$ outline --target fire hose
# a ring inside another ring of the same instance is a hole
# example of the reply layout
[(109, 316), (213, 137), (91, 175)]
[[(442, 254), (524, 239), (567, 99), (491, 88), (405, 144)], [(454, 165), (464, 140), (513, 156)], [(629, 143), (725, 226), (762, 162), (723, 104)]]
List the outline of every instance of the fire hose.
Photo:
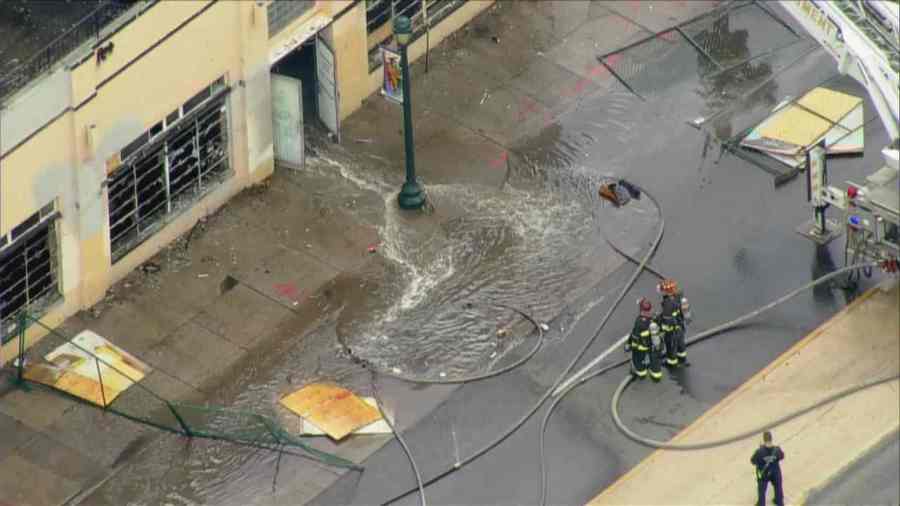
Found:
[[(600, 335), (600, 333), (618, 306), (625, 297), (654, 253), (661, 241), (665, 227), (665, 223), (658, 202), (648, 194), (648, 196), (655, 204), (659, 218), (659, 227), (651, 246), (642, 259), (637, 268), (623, 287), (617, 297), (604, 316), (595, 332), (582, 346), (553, 384), (530, 409), (512, 425), (493, 440), (467, 457), (457, 462), (451, 467), (424, 482), (422, 486), (428, 486), (450, 475), (459, 469), (475, 460), (500, 444), (527, 422), (553, 394), (553, 393)], [(420, 490), (418, 486), (399, 494), (383, 502), (383, 505), (391, 504), (407, 496)], [(633, 185), (639, 189), (644, 190), (638, 186)]]
[(377, 373), (405, 381), (419, 383), (428, 383), (449, 384), (475, 381), (499, 375), (509, 371), (528, 361), (539, 349), (543, 342), (545, 325), (539, 323), (530, 315), (520, 310), (510, 306), (499, 304), (500, 306), (515, 311), (528, 321), (533, 324), (538, 332), (538, 338), (533, 348), (522, 358), (507, 366), (483, 374), (442, 380), (424, 379), (415, 379), (382, 371), (378, 371), (367, 361), (352, 354), (350, 348), (345, 345), (346, 349), (356, 361), (363, 363), (364, 367), (369, 368), (371, 373), (371, 382), (373, 393), (377, 408), (406, 455), (415, 476), (421, 506), (427, 506), (427, 501), (424, 489), (424, 485), (418, 466), (412, 453), (401, 432), (396, 429), (383, 408), (377, 382)]
[(401, 433), (390, 420), (383, 407), (377, 381), (378, 374), (404, 381), (416, 383), (445, 384), (465, 383), (484, 379), (496, 376), (514, 369), (528, 361), (542, 347), (546, 325), (538, 322), (529, 314), (514, 307), (503, 304), (496, 305), (515, 311), (532, 324), (538, 332), (538, 337), (534, 346), (524, 357), (504, 367), (481, 374), (447, 379), (417, 379), (377, 369), (370, 361), (356, 355), (348, 345), (339, 339), (341, 345), (354, 362), (361, 364), (364, 368), (369, 369), (371, 374), (371, 385), (377, 408), (404, 452), (415, 476), (421, 506), (427, 506), (427, 500), (424, 489), (425, 485), (413, 454)]
[[(675, 450), (697, 450), (726, 445), (753, 436), (803, 415), (820, 407), (867, 389), (899, 379), (899, 374), (848, 388), (792, 413), (786, 415), (762, 426), (723, 439), (694, 444), (672, 444), (643, 437), (634, 432), (622, 422), (618, 408), (621, 395), (633, 379), (630, 375), (626, 377), (615, 392), (611, 401), (611, 413), (617, 428), (633, 441), (655, 448)], [(840, 276), (862, 269), (876, 267), (878, 262), (866, 262), (842, 268), (821, 277), (794, 290), (774, 301), (735, 319), (724, 323), (700, 333), (687, 340), (686, 345), (692, 345), (732, 329), (764, 312), (774, 308), (800, 294)], [(541, 485), (541, 506), (545, 506), (548, 492), (544, 441), (547, 425), (554, 410), (558, 404), (571, 390), (584, 383), (613, 369), (629, 363), (629, 360), (622, 360), (591, 373), (570, 379), (568, 386), (564, 388), (550, 406), (541, 425), (539, 438)], [(635, 261), (617, 247), (612, 248), (630, 260)]]
[[(424, 504), (424, 488), (440, 480), (478, 458), (500, 444), (516, 431), (558, 390), (564, 379), (597, 338), (615, 310), (627, 294), (641, 272), (648, 270), (658, 277), (664, 277), (660, 272), (646, 266), (662, 240), (665, 224), (658, 201), (644, 190), (636, 185), (655, 204), (660, 221), (659, 228), (650, 248), (639, 262), (614, 245), (607, 238), (607, 243), (617, 252), (638, 265), (636, 269), (606, 314), (592, 337), (587, 340), (550, 389), (515, 423), (493, 440), (466, 458), (458, 461), (450, 468), (423, 482), (417, 472), (417, 487), (406, 491), (382, 503), (388, 505), (418, 491)], [(870, 268), (879, 264), (870, 262), (843, 268), (819, 278), (758, 309), (696, 335), (686, 341), (686, 345), (692, 345), (728, 330), (734, 329), (746, 321), (785, 302), (801, 293), (843, 274), (862, 268)], [(601, 368), (590, 374), (571, 378), (550, 406), (541, 425), (540, 435), (541, 505), (546, 504), (547, 480), (545, 461), (544, 436), (548, 422), (556, 406), (571, 390), (597, 376), (628, 363), (627, 359)], [(718, 446), (749, 437), (765, 429), (779, 425), (824, 405), (863, 390), (897, 379), (892, 377), (861, 385), (839, 392), (813, 405), (774, 421), (764, 427), (723, 440), (704, 443), (696, 448), (679, 448), (684, 449), (696, 449)], [(632, 378), (628, 377), (620, 386), (612, 400), (612, 413), (619, 429), (634, 440), (652, 446), (671, 448), (673, 445), (641, 437), (622, 424), (618, 414), (618, 400)], [(460, 378), (449, 380), (432, 380), (428, 382), (461, 383), (498, 375), (526, 361), (537, 352), (541, 341), (540, 337), (537, 346), (522, 360), (510, 367), (468, 379)], [(387, 374), (406, 381), (421, 382), (414, 379)], [(413, 460), (408, 448), (404, 447), (411, 462)], [(531, 320), (541, 332), (544, 327)], [(610, 349), (617, 348), (622, 342), (617, 342)]]

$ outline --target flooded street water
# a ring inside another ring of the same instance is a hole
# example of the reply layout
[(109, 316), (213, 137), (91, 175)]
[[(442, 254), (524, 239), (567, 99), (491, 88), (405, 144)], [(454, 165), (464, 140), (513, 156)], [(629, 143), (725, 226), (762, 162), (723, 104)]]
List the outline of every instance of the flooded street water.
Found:
[[(742, 248), (776, 219), (765, 198), (769, 182), (745, 167), (714, 182), (709, 165), (686, 165), (719, 153), (697, 153), (695, 147), (671, 146), (674, 129), (695, 118), (718, 115), (691, 139), (701, 146), (704, 134), (725, 141), (747, 125), (748, 117), (768, 109), (791, 88), (773, 77), (810, 52), (814, 44), (802, 41), (759, 9), (687, 25), (684, 31), (699, 41), (705, 56), (677, 35), (625, 53), (611, 64), (632, 89), (616, 84), (583, 97), (539, 132), (518, 140), (509, 158), (507, 182), (501, 187), (425, 183), (433, 210), (413, 217), (397, 208), (396, 197), (401, 181), (399, 168), (373, 164), (354, 155), (351, 148), (313, 139), (305, 170), (288, 175), (304, 185), (321, 188), (323, 195), (352, 195), (354, 217), (378, 228), (377, 261), (360, 272), (344, 274), (321, 290), (316, 321), (254, 350), (211, 396), (208, 403), (270, 416), (290, 431), (297, 430), (295, 417), (278, 408), (278, 398), (313, 380), (335, 381), (361, 395), (371, 395), (368, 373), (342, 351), (345, 346), (381, 370), (424, 379), (445, 379), (484, 371), (500, 363), (526, 339), (498, 337), (498, 332), (520, 318), (507, 305), (547, 322), (568, 308), (576, 321), (601, 300), (570, 306), (624, 263), (604, 242), (604, 236), (637, 257), (655, 230), (658, 212), (646, 197), (616, 211), (597, 198), (597, 186), (608, 177), (636, 177), (659, 191), (678, 232), (671, 241), (684, 273), (726, 284), (736, 275), (750, 300), (780, 289), (776, 281), (767, 286), (753, 269), (710, 267), (738, 242)], [(235, 505), (290, 504), (290, 491), (341, 473), (323, 466), (305, 476), (304, 459), (218, 441), (183, 439), (165, 434), (114, 479), (96, 491), (89, 505)], [(456, 433), (440, 426), (440, 436), (417, 448), (445, 464), (457, 448)], [(379, 446), (388, 436), (346, 442), (341, 449)], [(705, 293), (710, 314), (734, 302)], [(550, 344), (561, 344), (570, 334), (563, 328), (551, 335)], [(524, 394), (509, 404), (518, 414), (528, 400)], [(313, 445), (329, 452), (337, 447), (320, 437)], [(708, 206), (705, 212), (693, 211), (691, 197)], [(722, 191), (699, 194), (717, 183)], [(473, 448), (476, 438), (458, 445)], [(704, 251), (693, 259), (691, 249)], [(668, 149), (678, 154), (667, 160)], [(696, 228), (683, 225), (695, 219)]]
[[(525, 340), (521, 337), (498, 336), (498, 332), (521, 318), (507, 307), (517, 308), (542, 321), (555, 317), (570, 302), (623, 262), (603, 243), (602, 231), (619, 241), (626, 235), (649, 234), (656, 220), (655, 211), (645, 199), (615, 212), (619, 223), (610, 223), (610, 208), (599, 214), (598, 184), (614, 171), (574, 165), (564, 159), (543, 166), (517, 159), (509, 181), (502, 189), (461, 185), (427, 185), (432, 210), (421, 225), (396, 207), (396, 176), (383, 171), (361, 168), (348, 151), (339, 146), (313, 143), (315, 155), (307, 160), (306, 169), (290, 176), (329, 187), (331, 193), (356, 195), (357, 206), (351, 210), (361, 220), (371, 219), (379, 232), (380, 269), (340, 277), (329, 285), (317, 324), (254, 352), (209, 398), (210, 405), (260, 414), (274, 418), (289, 432), (299, 433), (298, 418), (278, 406), (279, 398), (311, 381), (334, 381), (364, 396), (372, 393), (367, 373), (342, 352), (342, 344), (380, 369), (414, 377), (441, 379), (487, 371)], [(178, 437), (164, 436), (118, 478), (99, 489), (92, 499), (107, 504), (240, 505), (269, 503), (278, 452), (201, 439), (186, 443)], [(240, 429), (228, 415), (208, 421), (219, 433)], [(335, 448), (330, 442), (316, 441), (313, 445), (327, 451)], [(286, 473), (282, 480), (296, 480)]]

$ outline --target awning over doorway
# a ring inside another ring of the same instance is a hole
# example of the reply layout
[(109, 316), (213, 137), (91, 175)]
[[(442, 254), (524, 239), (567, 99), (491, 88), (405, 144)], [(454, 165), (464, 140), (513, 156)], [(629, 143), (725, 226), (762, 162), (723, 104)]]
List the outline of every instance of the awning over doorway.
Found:
[(286, 39), (278, 37), (276, 43), (269, 51), (269, 64), (273, 65), (283, 58), (332, 22), (332, 17), (321, 13), (317, 13), (309, 19), (296, 28)]

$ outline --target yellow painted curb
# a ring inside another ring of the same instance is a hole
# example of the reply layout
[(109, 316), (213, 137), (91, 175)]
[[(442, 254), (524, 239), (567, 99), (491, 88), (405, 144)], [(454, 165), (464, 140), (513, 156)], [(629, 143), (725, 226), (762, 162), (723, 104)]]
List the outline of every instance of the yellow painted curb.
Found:
[[(792, 356), (817, 338), (826, 330), (859, 306), (863, 302), (871, 297), (879, 290), (877, 286), (868, 290), (809, 334), (792, 346), (769, 364), (743, 383), (729, 395), (705, 412), (690, 425), (674, 436), (670, 441), (675, 442), (683, 438), (699, 427), (704, 420), (713, 415), (718, 413), (733, 402), (742, 393), (758, 381), (764, 378), (768, 373), (788, 360)], [(588, 504), (594, 504), (645, 467), (651, 464), (665, 450), (657, 449), (592, 499)], [(805, 493), (801, 503), (805, 501)]]

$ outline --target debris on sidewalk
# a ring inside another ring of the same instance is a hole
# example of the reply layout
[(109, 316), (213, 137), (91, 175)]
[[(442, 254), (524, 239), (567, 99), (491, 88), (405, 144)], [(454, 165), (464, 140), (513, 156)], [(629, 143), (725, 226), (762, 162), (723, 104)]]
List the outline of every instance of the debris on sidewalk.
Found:
[(742, 147), (753, 149), (794, 168), (805, 166), (805, 152), (824, 139), (828, 154), (855, 154), (864, 152), (864, 121), (863, 100), (857, 97), (820, 87), (814, 89), (796, 101), (784, 100), (774, 108), (772, 114), (749, 132), (740, 143)]
[(304, 425), (308, 422), (313, 424), (334, 440), (339, 441), (351, 433), (382, 419), (377, 409), (347, 389), (334, 385), (319, 383), (312, 383), (286, 396), (279, 401), (281, 405), (304, 419)]
[(90, 330), (85, 330), (74, 337), (71, 341), (61, 345), (44, 357), (45, 362), (36, 363), (25, 368), (24, 377), (30, 381), (37, 382), (103, 407), (110, 405), (118, 396), (134, 384), (142, 380), (150, 371), (149, 367), (125, 351)]
[[(362, 435), (391, 434), (392, 432), (387, 422), (383, 418), (353, 430), (351, 434)], [(301, 425), (301, 435), (317, 436), (328, 435), (325, 431), (317, 426), (312, 422), (302, 418)], [(376, 400), (371, 397), (361, 397), (362, 401), (373, 408), (377, 408)], [(387, 408), (383, 406), (386, 415), (391, 424), (395, 424), (395, 416), (393, 412)]]
[(156, 262), (149, 261), (145, 263), (139, 268), (146, 274), (152, 274), (157, 273), (162, 269)]

